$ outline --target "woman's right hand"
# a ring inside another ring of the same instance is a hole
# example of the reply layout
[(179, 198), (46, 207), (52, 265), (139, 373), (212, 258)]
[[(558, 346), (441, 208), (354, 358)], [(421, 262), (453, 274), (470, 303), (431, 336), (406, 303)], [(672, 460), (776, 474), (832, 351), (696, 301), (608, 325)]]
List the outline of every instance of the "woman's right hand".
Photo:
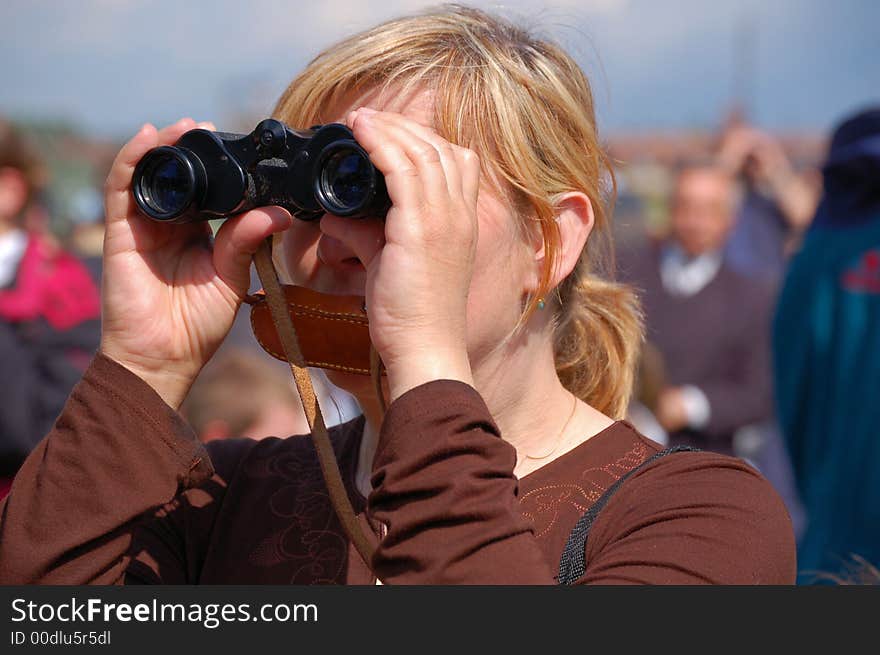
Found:
[(212, 244), (210, 224), (169, 225), (151, 221), (138, 213), (130, 191), (133, 168), (145, 153), (156, 146), (173, 144), (184, 132), (199, 127), (214, 129), (210, 124), (184, 119), (159, 131), (147, 123), (118, 153), (105, 184), (106, 227), (103, 259), (101, 352), (142, 378), (175, 410), (180, 406), (197, 374), (223, 341), (249, 288), (251, 257), (265, 237), (289, 227), (292, 219), (286, 211), (277, 207), (261, 207), (225, 221)]

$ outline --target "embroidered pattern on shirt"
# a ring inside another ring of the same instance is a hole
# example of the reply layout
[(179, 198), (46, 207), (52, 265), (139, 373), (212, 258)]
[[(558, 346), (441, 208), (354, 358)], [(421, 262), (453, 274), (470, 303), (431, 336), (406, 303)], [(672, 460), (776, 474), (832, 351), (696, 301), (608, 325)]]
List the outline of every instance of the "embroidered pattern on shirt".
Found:
[(614, 461), (598, 467), (590, 467), (580, 473), (576, 482), (566, 482), (538, 487), (522, 495), (520, 499), (520, 510), (522, 515), (534, 524), (536, 538), (542, 538), (549, 534), (563, 513), (575, 520), (591, 507), (610, 486), (626, 473), (639, 464), (648, 456), (648, 448), (643, 442), (636, 442), (633, 447)]
[(259, 458), (246, 463), (245, 473), (249, 478), (272, 479), (271, 483), (256, 486), (273, 490), (265, 507), (254, 510), (266, 512), (272, 517), (272, 532), (252, 547), (248, 556), (248, 563), (257, 568), (268, 568), (283, 565), (291, 570), (289, 584), (340, 584), (344, 582), (348, 553), (348, 541), (334, 512), (324, 483), (316, 453), (307, 438), (303, 437), (302, 446), (279, 455), (274, 453), (265, 458)]

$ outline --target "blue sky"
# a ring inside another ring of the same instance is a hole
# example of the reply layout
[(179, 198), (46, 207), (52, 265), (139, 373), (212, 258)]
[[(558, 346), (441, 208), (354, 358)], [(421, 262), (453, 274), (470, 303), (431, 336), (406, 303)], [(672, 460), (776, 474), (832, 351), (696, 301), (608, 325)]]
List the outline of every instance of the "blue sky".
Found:
[[(0, 112), (14, 117), (67, 118), (96, 136), (122, 137), (147, 120), (161, 125), (184, 115), (213, 120), (222, 128), (235, 114), (266, 115), (283, 87), (314, 53), (342, 37), (390, 17), (435, 4), (417, 0), (321, 0), (317, 1), (267, 0), (197, 2), (181, 0), (1, 0), (0, 19), (4, 33), (0, 49)], [(513, 0), (505, 3), (476, 1), (470, 4), (521, 17), (568, 48), (592, 78), (602, 130), (689, 128), (712, 128), (739, 88), (744, 90), (752, 118), (763, 127), (776, 130), (827, 129), (844, 114), (870, 102), (880, 102), (880, 3), (872, 0), (669, 0)], [(750, 55), (736, 62), (735, 43), (751, 43)], [(739, 83), (738, 71), (750, 73)]]

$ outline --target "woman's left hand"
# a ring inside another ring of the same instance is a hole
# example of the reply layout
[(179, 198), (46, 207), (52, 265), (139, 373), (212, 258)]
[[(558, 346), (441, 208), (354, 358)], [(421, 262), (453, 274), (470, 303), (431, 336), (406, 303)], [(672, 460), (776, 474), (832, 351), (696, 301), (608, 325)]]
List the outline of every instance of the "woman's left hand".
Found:
[(358, 231), (369, 229), (363, 222), (327, 215), (321, 221), (322, 232), (349, 245), (366, 268), (366, 299), (372, 343), (382, 357), (388, 376), (391, 401), (419, 384), (438, 379), (455, 379), (473, 384), (468, 358), (466, 308), (477, 242), (477, 201), (480, 173), (479, 160), (473, 151), (448, 143), (432, 130), (400, 114), (362, 108), (350, 114), (347, 121), (359, 144), (366, 150), (375, 166), (383, 173), (392, 205), (384, 221), (384, 244), (358, 237)]

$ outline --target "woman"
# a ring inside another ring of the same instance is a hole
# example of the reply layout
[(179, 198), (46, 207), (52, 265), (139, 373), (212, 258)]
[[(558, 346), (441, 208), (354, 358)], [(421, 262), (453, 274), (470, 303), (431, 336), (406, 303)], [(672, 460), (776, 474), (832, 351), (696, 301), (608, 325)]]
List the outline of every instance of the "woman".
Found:
[[(629, 291), (595, 275), (608, 229), (599, 182), (607, 167), (597, 142), (589, 85), (573, 61), (559, 49), (481, 11), (455, 7), (384, 24), (325, 51), (292, 83), (279, 102), (274, 116), (294, 126), (344, 121), (384, 175), (393, 206), (384, 221), (324, 217), (317, 223), (300, 223), (278, 208), (261, 208), (225, 222), (209, 250), (204, 225), (175, 229), (149, 224), (135, 215), (129, 191), (132, 167), (145, 152), (197, 125), (188, 119), (159, 131), (146, 125), (121, 151), (107, 180), (103, 346), (61, 418), (13, 490), (0, 535), (3, 580), (50, 582), (259, 582), (438, 583), (551, 583), (570, 528), (603, 490), (660, 448), (613, 417), (626, 409), (640, 334), (637, 305)], [(365, 416), (332, 430), (340, 467), (364, 526), (378, 531), (378, 548), (368, 568), (349, 547), (330, 508), (313, 449), (304, 439), (223, 442), (205, 454), (173, 411), (228, 329), (247, 289), (250, 257), (268, 234), (281, 234), (279, 256), (294, 282), (328, 294), (365, 294), (372, 342), (386, 366), (389, 409), (383, 418), (368, 378), (334, 373), (331, 381), (358, 396)], [(597, 520), (588, 540), (586, 582), (684, 583), (689, 582), (790, 583), (794, 575), (792, 530), (784, 507), (765, 480), (737, 460), (704, 453), (679, 453), (660, 460), (629, 479)], [(34, 487), (37, 476), (58, 482)]]

